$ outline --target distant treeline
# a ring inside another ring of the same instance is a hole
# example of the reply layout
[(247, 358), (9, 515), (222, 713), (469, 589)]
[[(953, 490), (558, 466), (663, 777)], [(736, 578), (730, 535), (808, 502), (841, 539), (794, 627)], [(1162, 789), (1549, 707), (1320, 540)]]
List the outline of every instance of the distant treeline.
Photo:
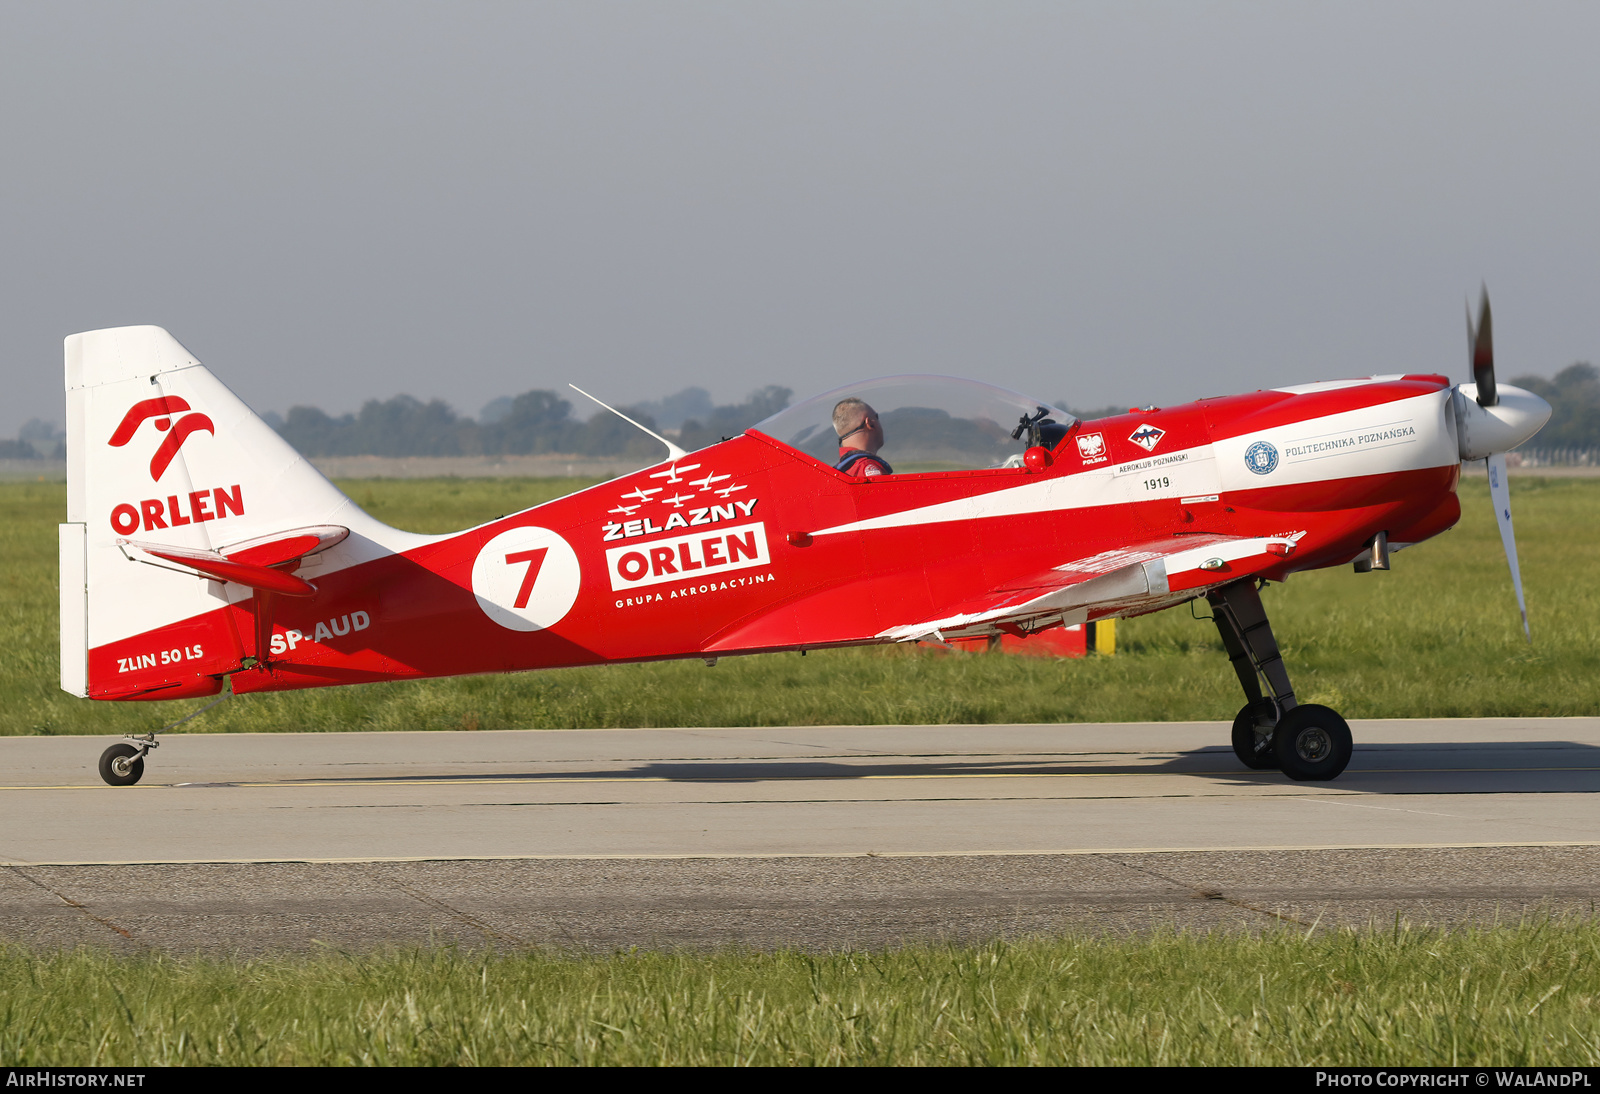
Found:
[(1575, 449), (1582, 450), (1600, 448), (1600, 370), (1591, 364), (1579, 362), (1567, 367), (1550, 379), (1534, 376), (1522, 376), (1509, 381), (1514, 385), (1535, 393), (1548, 401), (1553, 409), (1552, 417), (1530, 443), (1546, 450)]
[(0, 459), (43, 459), (64, 460), (66, 456), (65, 434), (53, 424), (34, 418), (22, 426), (16, 439), (0, 439)]
[[(535, 390), (490, 402), (478, 420), (461, 416), (442, 400), (423, 402), (407, 395), (366, 402), (357, 413), (334, 417), (315, 407), (295, 406), (281, 419), (274, 414), (267, 419), (290, 444), (306, 456), (489, 456), (555, 453), (600, 456), (623, 455), (646, 457), (657, 453), (660, 445), (610, 412), (600, 410), (582, 419), (573, 416), (573, 403), (551, 391)], [(630, 417), (659, 432), (675, 432), (679, 445), (691, 451), (736, 434), (788, 405), (791, 389), (769, 386), (756, 391), (744, 403), (714, 407), (703, 389), (692, 388), (662, 401), (618, 408)], [(686, 408), (700, 417), (683, 417)]]
[[(269, 413), (265, 417), (285, 439), (306, 456), (465, 456), (549, 453), (651, 457), (658, 444), (605, 410), (575, 418), (573, 402), (548, 390), (532, 390), (517, 396), (497, 398), (484, 407), (478, 419), (462, 416), (440, 399), (423, 402), (407, 395), (366, 402), (357, 413), (333, 416), (311, 406), (293, 406), (285, 416)], [(736, 434), (789, 405), (791, 389), (768, 385), (738, 404), (716, 406), (704, 388), (692, 387), (662, 399), (619, 408), (647, 426), (672, 437), (690, 452)], [(1600, 450), (1600, 369), (1580, 361), (1550, 377), (1522, 376), (1510, 382), (1540, 395), (1553, 404), (1553, 417), (1532, 443), (1544, 452)], [(65, 459), (65, 436), (55, 424), (32, 418), (14, 440), (0, 439), (0, 459)], [(1122, 405), (1072, 413), (1089, 420), (1125, 411)]]

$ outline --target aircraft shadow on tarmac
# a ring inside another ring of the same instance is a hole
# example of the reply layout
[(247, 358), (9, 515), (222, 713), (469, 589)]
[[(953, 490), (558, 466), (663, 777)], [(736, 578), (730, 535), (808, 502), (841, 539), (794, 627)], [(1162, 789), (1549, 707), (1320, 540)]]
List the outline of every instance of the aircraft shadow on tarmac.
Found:
[[(1235, 785), (1290, 784), (1277, 770), (1253, 771), (1243, 768), (1227, 746), (1168, 753), (1112, 753), (956, 758), (886, 757), (878, 763), (869, 757), (844, 761), (815, 759), (661, 760), (639, 763), (620, 759), (614, 765), (537, 771), (461, 774), (404, 775), (293, 780), (303, 786), (324, 782), (382, 784), (524, 780), (529, 782), (634, 779), (694, 783), (744, 783), (868, 779), (1156, 776), (1201, 778)], [(1600, 793), (1600, 747), (1572, 741), (1518, 741), (1509, 742), (1357, 744), (1350, 767), (1335, 782), (1300, 784), (1373, 794)]]

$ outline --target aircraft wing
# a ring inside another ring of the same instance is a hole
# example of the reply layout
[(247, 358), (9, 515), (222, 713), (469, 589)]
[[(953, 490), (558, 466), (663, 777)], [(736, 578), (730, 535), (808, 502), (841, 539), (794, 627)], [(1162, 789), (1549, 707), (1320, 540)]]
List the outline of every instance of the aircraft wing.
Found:
[(1003, 632), (1021, 635), (1058, 625), (1083, 622), (1091, 611), (1103, 615), (1136, 614), (1173, 604), (1274, 567), (1294, 551), (1298, 537), (1243, 537), (1220, 535), (1176, 537), (1109, 551), (1072, 561), (959, 604), (945, 617), (890, 627), (875, 637), (903, 641), (965, 637)]

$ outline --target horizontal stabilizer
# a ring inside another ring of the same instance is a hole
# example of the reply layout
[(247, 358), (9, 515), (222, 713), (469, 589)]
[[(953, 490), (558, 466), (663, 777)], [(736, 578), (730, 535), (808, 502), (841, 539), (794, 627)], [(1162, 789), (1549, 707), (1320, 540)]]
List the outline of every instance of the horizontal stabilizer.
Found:
[(132, 548), (144, 554), (186, 567), (214, 580), (236, 584), (257, 590), (293, 596), (309, 596), (315, 594), (315, 588), (304, 580), (286, 572), (257, 564), (231, 560), (218, 552), (122, 540), (118, 540), (118, 546)]
[(318, 525), (252, 539), (220, 548), (220, 553), (231, 561), (249, 563), (261, 566), (274, 566), (315, 555), (340, 543), (350, 535), (350, 529), (335, 525)]

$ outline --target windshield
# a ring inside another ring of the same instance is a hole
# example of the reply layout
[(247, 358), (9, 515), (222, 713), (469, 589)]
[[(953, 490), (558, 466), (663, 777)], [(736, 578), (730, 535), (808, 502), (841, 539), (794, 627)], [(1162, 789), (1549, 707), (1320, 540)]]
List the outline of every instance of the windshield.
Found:
[[(751, 428), (833, 466), (839, 458), (840, 439), (834, 424), (834, 410), (842, 401), (856, 399), (875, 412), (881, 424), (882, 448), (876, 453), (892, 464), (896, 473), (1020, 466), (1022, 454), (1032, 441), (1053, 448), (1076, 420), (1070, 413), (1007, 390), (970, 380), (939, 376), (911, 375), (870, 380), (838, 388), (799, 403), (757, 423)], [(1024, 417), (1033, 423), (1013, 437)]]

